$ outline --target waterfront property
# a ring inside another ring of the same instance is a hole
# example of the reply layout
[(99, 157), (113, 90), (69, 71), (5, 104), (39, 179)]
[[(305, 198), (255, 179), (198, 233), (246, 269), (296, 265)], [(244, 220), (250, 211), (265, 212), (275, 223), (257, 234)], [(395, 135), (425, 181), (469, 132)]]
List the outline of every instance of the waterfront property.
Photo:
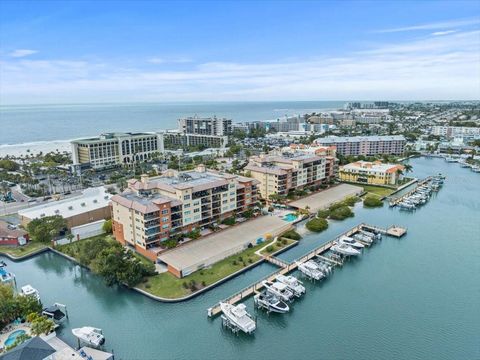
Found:
[(158, 253), (163, 250), (162, 243), (175, 234), (205, 229), (217, 226), (225, 219), (235, 216), (239, 217), (251, 215), (257, 199), (257, 181), (251, 178), (208, 170), (202, 165), (193, 171), (179, 172), (171, 170), (166, 171), (163, 175), (151, 178), (142, 175), (141, 181), (131, 179), (128, 183), (129, 189), (123, 194), (112, 196), (113, 231), (115, 238), (122, 244), (131, 246), (148, 258), (156, 260)]
[(199, 134), (186, 134), (177, 130), (168, 130), (160, 133), (163, 139), (165, 149), (176, 149), (174, 150), (183, 149), (187, 149), (191, 147), (222, 148), (226, 147), (228, 143), (228, 136), (215, 135)]
[(206, 118), (202, 118), (197, 116), (187, 117), (178, 119), (178, 128), (179, 132), (186, 134), (208, 135), (221, 136), (229, 136), (232, 132), (232, 119), (221, 118), (217, 118), (216, 116)]
[(372, 162), (362, 161), (358, 161), (340, 167), (339, 174), (339, 178), (341, 181), (375, 185), (396, 185), (402, 178), (404, 167), (403, 165), (395, 164), (385, 164), (379, 161)]
[(351, 196), (356, 196), (362, 193), (363, 191), (362, 187), (357, 186), (348, 184), (342, 184), (330, 188), (305, 197), (295, 201), (289, 203), (289, 206), (299, 209), (308, 209), (311, 213), (315, 213), (319, 210), (328, 208), (331, 204), (339, 202)]
[(73, 168), (78, 171), (89, 167), (98, 169), (123, 164), (133, 163), (149, 159), (156, 153), (163, 152), (163, 139), (161, 135), (157, 133), (105, 133), (97, 137), (75, 140), (71, 142), (73, 161)]
[(167, 265), (170, 272), (178, 277), (183, 277), (195, 271), (205, 268), (229, 256), (240, 252), (252, 246), (259, 244), (267, 239), (270, 239), (292, 228), (292, 224), (274, 216), (262, 216), (244, 223), (234, 226), (221, 232), (210, 235), (202, 239), (185, 244), (169, 251), (159, 255), (158, 259)]
[(323, 146), (335, 146), (338, 154), (345, 156), (352, 155), (356, 156), (360, 155), (369, 156), (383, 154), (399, 155), (403, 154), (406, 143), (406, 139), (401, 135), (397, 135), (393, 136), (367, 136), (345, 137), (330, 136), (323, 138), (319, 138), (315, 140), (316, 143)]
[(97, 187), (95, 188), (89, 188), (84, 190), (81, 195), (28, 208), (18, 212), (22, 224), (25, 228), (29, 222), (34, 219), (39, 219), (49, 216), (61, 215), (66, 221), (68, 229), (74, 227), (105, 219), (110, 219), (111, 213), (109, 203), (111, 195), (107, 193), (104, 187)]
[(0, 219), (0, 245), (11, 245), (13, 246), (26, 245), (29, 240), (28, 234), (25, 230), (21, 229), (14, 225), (12, 225)]
[(325, 181), (326, 177), (326, 158), (320, 156), (297, 153), (283, 156), (267, 155), (254, 156), (250, 158), (250, 163), (244, 168), (250, 176), (260, 182), (258, 186), (261, 196), (265, 199), (269, 199), (269, 195), (287, 195), (290, 190), (301, 189), (307, 186), (318, 185)]

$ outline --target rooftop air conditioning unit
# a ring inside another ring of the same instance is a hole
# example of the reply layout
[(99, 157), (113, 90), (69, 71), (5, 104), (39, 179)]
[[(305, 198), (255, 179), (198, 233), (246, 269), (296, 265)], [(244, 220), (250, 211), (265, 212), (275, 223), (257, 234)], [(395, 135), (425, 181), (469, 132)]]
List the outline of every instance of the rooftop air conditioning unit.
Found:
[(69, 206), (68, 209), (69, 210), (73, 210), (73, 206)]
[(83, 207), (87, 206), (86, 205), (85, 202), (82, 202), (81, 205)]

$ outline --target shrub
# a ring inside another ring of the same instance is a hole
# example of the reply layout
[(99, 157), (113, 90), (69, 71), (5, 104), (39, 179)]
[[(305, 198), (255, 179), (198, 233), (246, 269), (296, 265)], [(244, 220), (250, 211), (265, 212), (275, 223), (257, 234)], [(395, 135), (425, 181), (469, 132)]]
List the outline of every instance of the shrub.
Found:
[(234, 225), (236, 221), (234, 217), (230, 217), (222, 221), (223, 224), (228, 225)]
[(238, 264), (236, 260), (235, 260), (231, 263), (235, 266)]
[(353, 217), (355, 215), (354, 214), (350, 208), (347, 206), (345, 205), (338, 208), (331, 212), (330, 217), (331, 219), (338, 220), (343, 220), (349, 217)]
[(150, 289), (148, 288), (152, 288), (151, 287), (150, 283), (146, 283), (145, 286), (145, 288)]
[(354, 206), (354, 204), (361, 200), (356, 196), (349, 196), (351, 197), (347, 197), (343, 202), (345, 205), (350, 206)]
[(275, 245), (278, 247), (281, 247), (282, 245), (283, 244), (279, 241), (277, 241)]
[(284, 237), (281, 241), (282, 244), (285, 245), (287, 244), (287, 241)]
[(204, 281), (201, 282), (202, 287), (206, 287), (206, 282)]
[(306, 223), (306, 226), (308, 230), (315, 232), (321, 232), (327, 229), (328, 228), (328, 224), (327, 220), (318, 218), (314, 218)]
[(270, 253), (274, 251), (274, 247), (272, 245), (268, 245), (270, 246), (267, 246), (266, 251)]
[(330, 211), (325, 209), (326, 210), (319, 210), (317, 214), (317, 217), (325, 219), (330, 215)]
[(292, 229), (285, 232), (280, 236), (283, 237), (295, 240), (299, 240), (301, 239), (301, 235), (296, 232), (296, 231)]
[(363, 202), (364, 207), (382, 207), (384, 203), (383, 202), (381, 199), (376, 196), (372, 195), (367, 195), (369, 196), (366, 196)]
[(106, 221), (105, 222), (102, 227), (103, 231), (108, 234), (111, 234), (112, 232), (112, 221), (111, 219)]
[(251, 258), (249, 258), (248, 261), (251, 265), (253, 263), (253, 259)]

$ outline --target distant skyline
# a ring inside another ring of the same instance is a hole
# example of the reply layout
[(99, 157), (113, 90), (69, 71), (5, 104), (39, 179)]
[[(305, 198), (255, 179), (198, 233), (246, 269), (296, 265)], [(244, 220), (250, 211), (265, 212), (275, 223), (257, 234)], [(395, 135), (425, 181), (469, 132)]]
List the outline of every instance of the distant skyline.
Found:
[(480, 1), (438, 1), (347, 2), (241, 2), (79, 1), (4, 1), (0, 3), (0, 104), (96, 103), (105, 102), (240, 101), (327, 100), (480, 100)]

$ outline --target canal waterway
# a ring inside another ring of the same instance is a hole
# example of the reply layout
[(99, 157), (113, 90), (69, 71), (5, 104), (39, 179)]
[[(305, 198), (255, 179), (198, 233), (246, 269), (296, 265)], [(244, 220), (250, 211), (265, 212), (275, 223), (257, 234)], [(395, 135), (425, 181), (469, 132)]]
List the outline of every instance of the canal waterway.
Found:
[[(361, 222), (382, 226), (396, 224), (408, 227), (408, 234), (401, 239), (386, 237), (379, 243), (367, 250), (357, 259), (353, 259), (322, 283), (306, 283), (307, 295), (294, 304), (291, 313), (279, 316), (258, 312), (258, 328), (254, 336), (236, 336), (222, 329), (220, 319), (207, 319), (206, 308), (275, 270), (272, 265), (264, 264), (190, 301), (173, 304), (159, 303), (127, 289), (106, 287), (101, 279), (58, 255), (47, 253), (17, 264), (5, 259), (10, 270), (16, 274), (19, 287), (28, 283), (39, 290), (44, 303), (62, 302), (68, 305), (70, 321), (58, 335), (72, 346), (76, 344), (70, 328), (89, 325), (102, 328), (107, 338), (106, 350), (113, 350), (117, 359), (407, 359), (480, 359), (480, 176), (456, 164), (447, 163), (440, 159), (411, 159), (415, 176), (421, 178), (440, 172), (448, 176), (444, 186), (423, 208), (411, 213), (385, 207), (378, 209), (364, 209), (360, 203), (356, 206), (355, 217), (341, 222), (331, 222), (328, 230), (320, 234), (305, 234), (299, 245), (279, 256), (290, 261)], [(252, 299), (246, 302), (250, 312), (254, 313)]]

